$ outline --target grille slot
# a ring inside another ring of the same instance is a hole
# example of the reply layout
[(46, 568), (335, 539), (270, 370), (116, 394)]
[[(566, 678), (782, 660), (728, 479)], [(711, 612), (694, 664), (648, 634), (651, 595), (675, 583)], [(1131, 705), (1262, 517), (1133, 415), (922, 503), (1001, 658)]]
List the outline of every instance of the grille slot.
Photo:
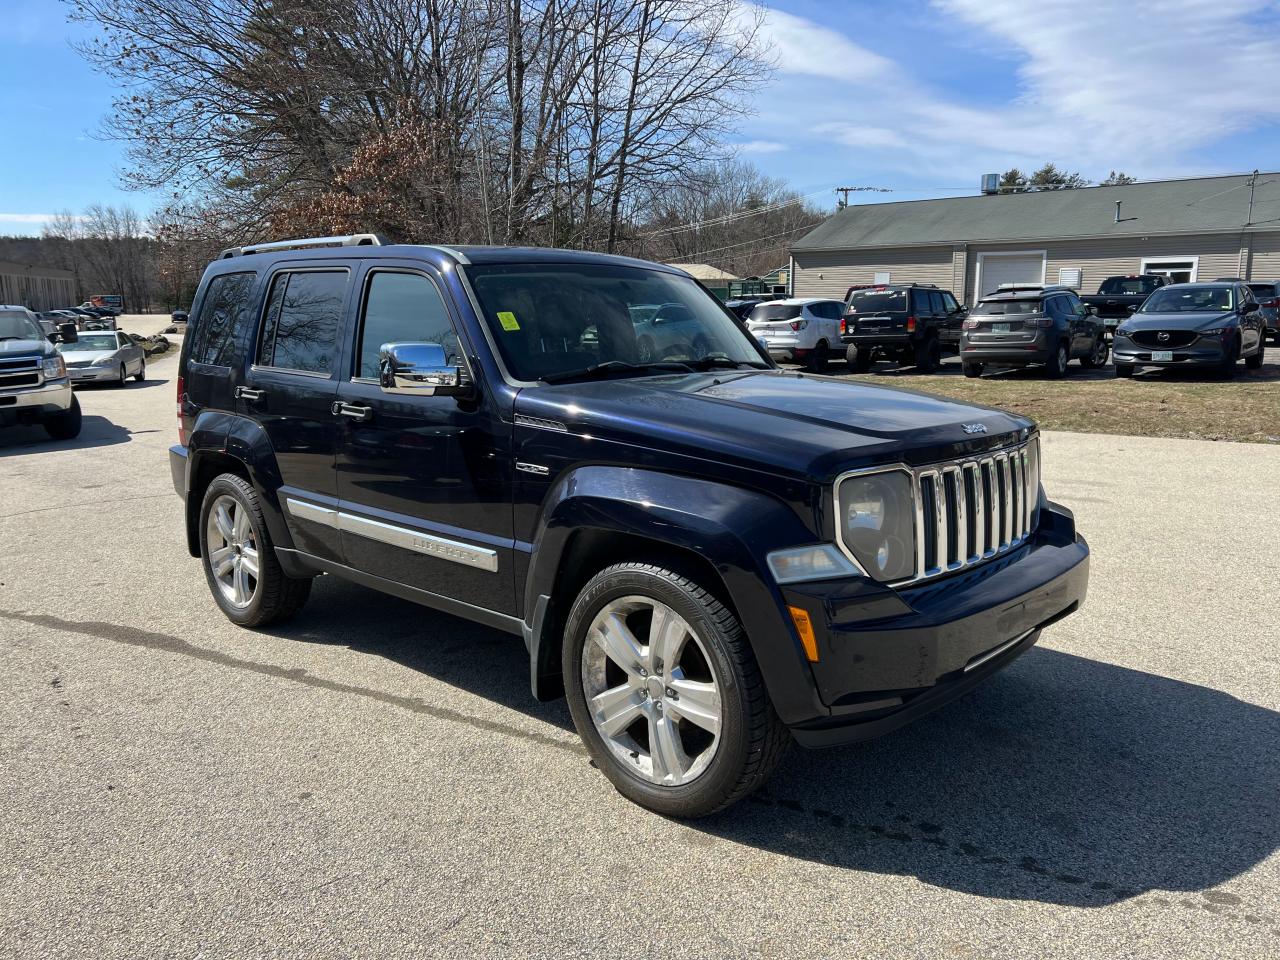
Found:
[(1133, 333), (1131, 337), (1138, 345), (1154, 349), (1174, 349), (1188, 346), (1198, 338), (1198, 334), (1194, 331), (1186, 330), (1170, 330), (1166, 331), (1146, 330), (1140, 330)]
[(38, 385), (40, 381), (39, 374), (35, 372), (30, 373), (16, 374), (6, 374), (0, 373), (0, 390), (25, 386), (31, 386)]
[(911, 583), (977, 564), (1021, 545), (1030, 535), (1039, 494), (1039, 479), (1025, 445), (953, 463), (914, 469), (917, 523), (916, 574)]

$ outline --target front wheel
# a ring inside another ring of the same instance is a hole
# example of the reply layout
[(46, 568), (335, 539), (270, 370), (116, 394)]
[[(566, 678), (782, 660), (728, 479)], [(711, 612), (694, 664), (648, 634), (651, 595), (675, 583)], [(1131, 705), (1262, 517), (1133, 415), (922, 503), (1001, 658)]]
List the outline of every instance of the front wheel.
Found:
[(962, 362), (962, 368), (964, 376), (968, 378), (976, 378), (980, 377), (985, 366), (981, 363), (973, 362)]
[(122, 363), (119, 368), (117, 386), (122, 387), (126, 385), (128, 377), (126, 365)]
[(648, 564), (630, 562), (613, 565), (589, 580), (572, 606), (566, 626), (562, 662), (565, 689), (574, 723), (593, 759), (619, 792), (641, 806), (669, 816), (698, 817), (713, 813), (745, 797), (768, 779), (791, 739), (773, 709), (743, 629), (735, 614), (699, 584), (676, 572)]
[(1106, 364), (1109, 351), (1108, 343), (1104, 337), (1100, 335), (1096, 338), (1094, 346), (1090, 353), (1081, 359), (1081, 365), (1088, 369), (1094, 369), (1102, 367)]
[(822, 374), (826, 371), (828, 362), (828, 346), (826, 340), (820, 340), (811, 351), (807, 360), (806, 367), (809, 372)]
[(1134, 375), (1134, 365), (1130, 364), (1123, 364), (1117, 363), (1114, 368), (1114, 375), (1118, 378), (1132, 378)]
[(240, 626), (257, 627), (287, 620), (302, 607), (310, 593), (312, 579), (287, 577), (277, 560), (257, 492), (241, 477), (228, 473), (216, 477), (206, 490), (202, 503), (199, 528), (202, 565), (215, 602), (229, 619)]
[(1249, 356), (1246, 360), (1246, 368), (1250, 370), (1257, 370), (1262, 367), (1265, 354), (1265, 338), (1260, 337), (1258, 348), (1255, 353)]
[(77, 398), (73, 396), (71, 406), (63, 412), (46, 417), (43, 422), (43, 426), (52, 440), (68, 440), (76, 438), (82, 430), (82, 415), (80, 406)]

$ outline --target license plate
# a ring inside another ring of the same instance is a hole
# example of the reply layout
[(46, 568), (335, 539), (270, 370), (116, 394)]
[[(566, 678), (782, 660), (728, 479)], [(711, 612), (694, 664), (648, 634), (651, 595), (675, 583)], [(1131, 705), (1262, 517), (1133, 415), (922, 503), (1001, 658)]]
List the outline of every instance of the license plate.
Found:
[(993, 333), (1009, 333), (1011, 330), (1011, 324), (1006, 322), (1004, 323), (993, 323), (991, 328)]
[(1173, 351), (1153, 351), (1152, 356), (1152, 362), (1173, 362)]

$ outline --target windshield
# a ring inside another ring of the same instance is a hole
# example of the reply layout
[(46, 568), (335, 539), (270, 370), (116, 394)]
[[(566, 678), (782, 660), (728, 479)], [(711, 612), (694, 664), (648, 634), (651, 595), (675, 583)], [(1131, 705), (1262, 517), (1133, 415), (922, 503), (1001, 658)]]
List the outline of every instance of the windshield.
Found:
[(0, 340), (27, 339), (45, 339), (45, 335), (38, 325), (31, 320), (25, 312), (8, 311), (0, 313)]
[(856, 291), (849, 298), (848, 313), (865, 313), (893, 311), (906, 311), (906, 295), (905, 291)]
[(1099, 286), (1099, 295), (1146, 295), (1156, 289), (1157, 281), (1150, 277), (1114, 277), (1106, 280)]
[(117, 347), (117, 341), (114, 335), (108, 334), (79, 333), (77, 342), (68, 344), (58, 344), (57, 349), (61, 352), (97, 351), (114, 351)]
[(1169, 287), (1155, 291), (1144, 303), (1138, 312), (1146, 314), (1151, 313), (1196, 312), (1227, 311), (1234, 308), (1233, 287)]
[(608, 264), (539, 264), (473, 265), (465, 268), (491, 333), (512, 376), (528, 382), (572, 373), (607, 363), (625, 369), (627, 365), (708, 360), (769, 367), (754, 344), (718, 302), (691, 279), (661, 271)]
[(800, 317), (802, 312), (802, 307), (797, 304), (785, 304), (764, 302), (753, 307), (748, 317), (749, 321), (755, 322), (772, 321), (782, 321), (794, 319)]
[(1029, 314), (1041, 312), (1041, 301), (1037, 299), (1021, 299), (1019, 300), (1007, 300), (985, 301), (979, 303), (972, 312), (973, 316), (992, 315)]

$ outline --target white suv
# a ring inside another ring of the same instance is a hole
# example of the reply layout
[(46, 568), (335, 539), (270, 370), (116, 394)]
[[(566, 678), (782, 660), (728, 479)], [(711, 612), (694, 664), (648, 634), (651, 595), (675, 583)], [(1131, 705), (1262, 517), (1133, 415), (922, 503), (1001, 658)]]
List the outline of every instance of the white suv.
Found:
[(819, 372), (825, 371), (832, 345), (840, 345), (839, 324), (844, 306), (842, 301), (814, 298), (793, 298), (758, 303), (747, 316), (746, 321), (749, 332), (758, 339), (775, 361), (786, 360), (804, 364), (810, 371)]

